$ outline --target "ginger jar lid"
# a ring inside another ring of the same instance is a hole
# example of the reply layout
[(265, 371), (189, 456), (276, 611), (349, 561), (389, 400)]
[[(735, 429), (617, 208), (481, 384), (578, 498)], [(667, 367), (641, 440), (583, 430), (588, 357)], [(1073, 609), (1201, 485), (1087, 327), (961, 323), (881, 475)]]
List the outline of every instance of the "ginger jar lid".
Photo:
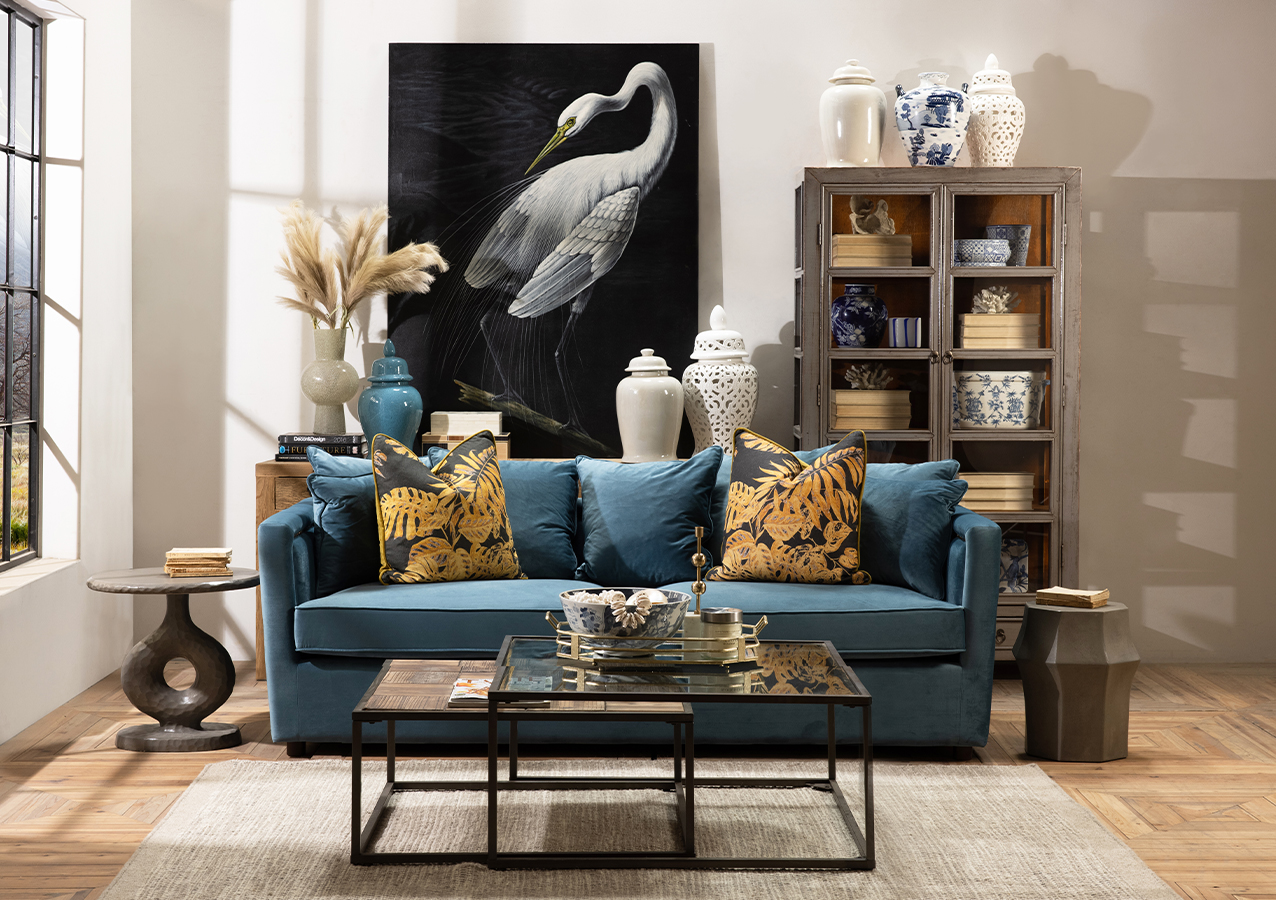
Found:
[(384, 357), (373, 361), (370, 375), (368, 380), (373, 383), (399, 383), (411, 381), (412, 377), (408, 371), (406, 360), (395, 355), (395, 349), (392, 341), (388, 340), (384, 344), (383, 351)]
[(742, 335), (738, 332), (727, 328), (727, 318), (724, 308), (720, 305), (716, 305), (711, 314), (710, 320), (711, 330), (701, 332), (696, 336), (694, 349), (690, 357), (695, 360), (718, 360), (743, 358), (746, 350)]
[(629, 366), (625, 371), (640, 375), (665, 375), (671, 370), (664, 358), (654, 355), (654, 350), (649, 348), (643, 348), (640, 356), (632, 358)]
[(1015, 95), (1016, 91), (1012, 84), (1010, 72), (1001, 68), (995, 55), (990, 54), (986, 59), (985, 68), (976, 73), (973, 77), (970, 90), (970, 94), (1004, 94)]
[(837, 69), (832, 77), (827, 80), (834, 84), (873, 84), (876, 80), (868, 69), (860, 65), (857, 59), (848, 59), (845, 65)]

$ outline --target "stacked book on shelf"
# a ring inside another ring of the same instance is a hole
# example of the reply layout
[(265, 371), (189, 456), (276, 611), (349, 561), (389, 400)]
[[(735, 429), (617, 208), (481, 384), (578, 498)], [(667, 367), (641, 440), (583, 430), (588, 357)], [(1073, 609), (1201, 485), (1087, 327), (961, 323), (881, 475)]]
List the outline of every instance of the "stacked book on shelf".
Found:
[(965, 481), (970, 485), (960, 504), (973, 511), (1032, 511), (1035, 477), (1033, 473), (958, 473), (957, 478)]
[(831, 249), (831, 267), (904, 267), (912, 265), (912, 235), (876, 235), (834, 234)]
[(430, 413), (430, 430), (421, 436), (421, 453), (424, 454), (429, 447), (436, 446), (451, 450), (477, 432), (487, 430), (493, 433), (498, 459), (510, 459), (510, 435), (502, 431), (503, 425), (503, 414), (498, 411), (445, 411)]
[(893, 430), (908, 429), (911, 418), (910, 390), (881, 390), (843, 389), (832, 391), (831, 430)]
[(1034, 349), (1040, 347), (1040, 324), (1036, 316), (1016, 313), (973, 314), (961, 314), (961, 346), (966, 349)]
[(306, 449), (311, 446), (316, 446), (332, 455), (341, 456), (367, 457), (366, 437), (361, 433), (346, 433), (344, 434), (284, 434), (278, 436), (278, 449), (275, 457), (275, 461), (307, 461)]
[(174, 548), (166, 553), (165, 573), (172, 577), (206, 577), (229, 576), (233, 575), (230, 565), (232, 553), (231, 548)]

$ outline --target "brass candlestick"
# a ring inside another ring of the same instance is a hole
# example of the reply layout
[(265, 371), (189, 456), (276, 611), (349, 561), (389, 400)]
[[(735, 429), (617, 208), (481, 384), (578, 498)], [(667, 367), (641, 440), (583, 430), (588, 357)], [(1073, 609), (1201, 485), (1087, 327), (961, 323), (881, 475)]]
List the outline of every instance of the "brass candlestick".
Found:
[(696, 539), (696, 551), (692, 558), (696, 571), (695, 580), (692, 587), (696, 602), (694, 614), (699, 615), (701, 611), (701, 599), (706, 590), (706, 585), (702, 578), (702, 569), (706, 563), (706, 558), (702, 551), (702, 541), (705, 529), (698, 525), (695, 529)]

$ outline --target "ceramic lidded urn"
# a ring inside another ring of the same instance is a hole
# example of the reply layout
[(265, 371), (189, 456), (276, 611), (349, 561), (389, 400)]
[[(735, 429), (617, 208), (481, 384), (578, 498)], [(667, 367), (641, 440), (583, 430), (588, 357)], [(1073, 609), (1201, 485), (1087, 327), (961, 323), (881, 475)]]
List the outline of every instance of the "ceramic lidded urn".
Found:
[(654, 356), (653, 349), (643, 349), (640, 356), (632, 359), (626, 371), (632, 374), (619, 382), (616, 391), (617, 416), (623, 449), (622, 462), (645, 462), (676, 459), (683, 412), (683, 389), (678, 380), (669, 375), (670, 368), (662, 357)]
[(906, 93), (900, 84), (896, 86), (898, 97), (895, 104), (896, 123), (911, 165), (954, 166), (964, 145), (970, 117), (969, 98), (961, 91), (947, 86), (948, 74), (943, 72), (925, 72), (920, 74), (920, 85)]
[(970, 89), (970, 118), (968, 134), (972, 167), (1011, 167), (1023, 133), (1025, 121), (1025, 106), (1016, 95), (1009, 72), (999, 67), (996, 56), (990, 54), (985, 63), (985, 68), (974, 75)]
[(387, 339), (383, 349), (384, 357), (372, 362), (372, 373), (367, 380), (371, 383), (360, 396), (358, 407), (360, 422), (369, 446), (376, 434), (385, 434), (412, 449), (423, 414), (423, 405), (419, 392), (406, 384), (412, 380), (405, 360), (395, 355), (394, 344)]
[(877, 167), (881, 165), (880, 154), (886, 111), (886, 98), (883, 92), (872, 84), (876, 80), (867, 68), (860, 66), (858, 60), (851, 59), (828, 80), (833, 84), (821, 96), (819, 108), (822, 141), (828, 166)]
[(758, 387), (757, 369), (745, 361), (745, 344), (739, 332), (727, 329), (726, 315), (722, 305), (713, 308), (710, 319), (711, 330), (699, 332), (691, 358), (697, 361), (685, 369), (682, 380), (687, 418), (695, 438), (696, 454), (717, 443), (729, 454), (733, 451), (733, 434), (736, 428), (749, 426), (756, 408)]

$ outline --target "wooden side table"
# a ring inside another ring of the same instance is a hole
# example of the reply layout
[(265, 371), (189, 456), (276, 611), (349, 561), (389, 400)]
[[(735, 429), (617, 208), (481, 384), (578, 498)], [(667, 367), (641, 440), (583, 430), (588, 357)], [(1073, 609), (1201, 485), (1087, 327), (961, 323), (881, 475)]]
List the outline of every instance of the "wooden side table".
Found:
[[(250, 588), (258, 584), (258, 573), (253, 569), (233, 568), (230, 577), (175, 577), (167, 575), (162, 567), (106, 571), (90, 578), (86, 586), (95, 591), (132, 594), (167, 594), (166, 617), (154, 632), (134, 646), (121, 665), (122, 688), (130, 701), (142, 712), (156, 719), (158, 723), (132, 726), (118, 732), (115, 746), (127, 750), (161, 752), (213, 750), (237, 746), (243, 741), (237, 725), (203, 721), (229, 699), (235, 682), (234, 667), (228, 652), (215, 638), (198, 628), (190, 618), (189, 595)], [(179, 692), (164, 680), (164, 666), (177, 657), (191, 661), (197, 675), (192, 686)]]
[(1062, 761), (1103, 762), (1128, 756), (1129, 700), (1132, 680), (1140, 660), (1129, 634), (1128, 608), (1122, 603), (1111, 603), (1096, 609), (1049, 606), (1031, 602), (1025, 605), (1023, 624), (1013, 649), (1022, 676), (1025, 701), (1026, 752), (1033, 756)]

